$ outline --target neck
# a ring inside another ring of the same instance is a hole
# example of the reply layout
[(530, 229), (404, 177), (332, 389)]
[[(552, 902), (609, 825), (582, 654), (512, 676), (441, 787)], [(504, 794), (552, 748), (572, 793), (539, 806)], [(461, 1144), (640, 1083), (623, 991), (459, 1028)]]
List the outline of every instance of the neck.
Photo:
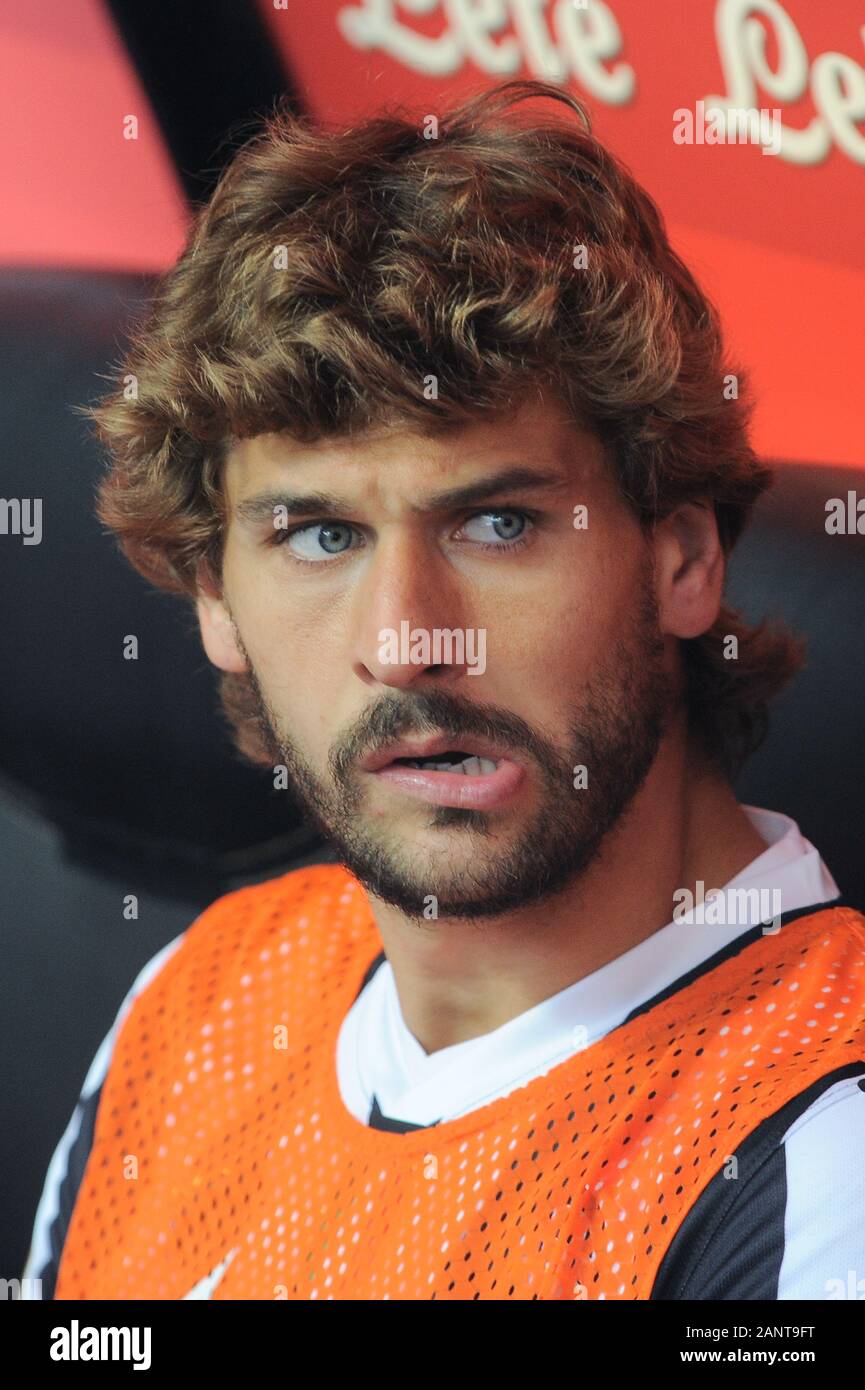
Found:
[(620, 956), (672, 920), (675, 891), (686, 887), (695, 893), (698, 879), (709, 889), (722, 887), (767, 848), (739, 804), (728, 781), (713, 768), (680, 727), (668, 733), (646, 781), (586, 872), (555, 895), (502, 917), (470, 922), (443, 919), (421, 925), (376, 898), (371, 902), (386, 954), (394, 973), (401, 1010), (406, 1025), (427, 1053), (488, 1033)]

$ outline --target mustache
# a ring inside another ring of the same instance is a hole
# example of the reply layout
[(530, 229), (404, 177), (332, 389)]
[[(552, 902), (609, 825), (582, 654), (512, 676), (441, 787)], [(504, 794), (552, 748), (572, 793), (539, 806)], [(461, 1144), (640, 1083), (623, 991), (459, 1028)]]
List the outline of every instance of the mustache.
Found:
[(558, 772), (558, 763), (552, 759), (549, 748), (526, 722), (512, 713), (478, 705), (459, 699), (448, 692), (432, 691), (403, 695), (386, 695), (365, 711), (352, 732), (331, 751), (328, 761), (331, 775), (338, 784), (343, 786), (360, 760), (403, 736), (442, 733), (458, 745), (461, 735), (474, 735), (527, 752), (552, 773)]

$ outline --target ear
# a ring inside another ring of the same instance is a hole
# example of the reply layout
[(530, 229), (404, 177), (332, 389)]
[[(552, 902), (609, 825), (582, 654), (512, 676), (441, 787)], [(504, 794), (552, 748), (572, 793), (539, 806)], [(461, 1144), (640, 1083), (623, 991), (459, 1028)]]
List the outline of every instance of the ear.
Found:
[(718, 532), (714, 506), (709, 502), (695, 502), (682, 505), (657, 525), (654, 532), (655, 577), (659, 619), (662, 631), (678, 638), (691, 638), (699, 636), (710, 628), (716, 619), (721, 606), (725, 571), (725, 559)]
[(240, 673), (248, 671), (247, 662), (238, 644), (238, 638), (234, 623), (227, 606), (206, 565), (200, 564), (196, 574), (197, 592), (196, 607), (204, 649), (210, 661), (222, 671)]

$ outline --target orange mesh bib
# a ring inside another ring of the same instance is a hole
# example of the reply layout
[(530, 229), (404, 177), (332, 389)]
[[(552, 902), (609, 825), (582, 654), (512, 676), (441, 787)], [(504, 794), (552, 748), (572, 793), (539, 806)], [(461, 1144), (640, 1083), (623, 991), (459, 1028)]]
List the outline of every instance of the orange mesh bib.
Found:
[(818, 910), (765, 935), (659, 1004), (519, 1089), (460, 1118), (404, 1134), (369, 1129), (345, 1109), (335, 1072), (337, 1032), (381, 943), (364, 889), (343, 867), (320, 864), (220, 898), (191, 925), (181, 945), (134, 1003), (119, 1032), (99, 1108), (94, 1139), (60, 1262), (57, 1299), (181, 1299), (190, 1296), (220, 1299), (648, 1299), (662, 1258), (690, 1208), (743, 1140), (765, 1119), (822, 1076), (865, 1057), (865, 918), (846, 907)]

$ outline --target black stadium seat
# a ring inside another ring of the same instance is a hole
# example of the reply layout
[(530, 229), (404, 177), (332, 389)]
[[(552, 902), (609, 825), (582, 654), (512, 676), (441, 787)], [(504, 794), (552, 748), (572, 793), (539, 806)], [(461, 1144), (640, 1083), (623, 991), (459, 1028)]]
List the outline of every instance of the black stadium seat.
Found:
[[(103, 393), (106, 373), (122, 352), (127, 315), (148, 291), (146, 276), (11, 269), (0, 272), (0, 353), (2, 360), (3, 497), (42, 498), (42, 541), (36, 546), (6, 534), (0, 546), (4, 678), (0, 695), (0, 850), (3, 866), (5, 1069), (8, 1099), (2, 1142), (2, 1181), (9, 1200), (4, 1269), (20, 1270), (48, 1158), (68, 1117), (89, 1062), (138, 968), (209, 902), (231, 889), (331, 856), (328, 846), (300, 820), (290, 800), (235, 754), (216, 702), (214, 674), (204, 655), (191, 614), (179, 599), (156, 593), (130, 569), (93, 515), (94, 489), (104, 463), (85, 422), (70, 409)], [(730, 596), (748, 617), (781, 615), (809, 638), (810, 664), (776, 706), (770, 737), (740, 778), (740, 799), (791, 814), (819, 848), (848, 900), (865, 908), (865, 856), (862, 851), (865, 658), (864, 536), (826, 534), (826, 498), (865, 493), (865, 471), (788, 466), (763, 501), (731, 564)], [(121, 644), (128, 633), (139, 637), (139, 660), (124, 661)], [(123, 916), (128, 893), (139, 899), (138, 917)]]
[[(133, 571), (94, 514), (95, 487), (105, 464), (100, 449), (73, 405), (91, 401), (109, 388), (108, 375), (122, 347), (126, 317), (148, 286), (145, 277), (12, 269), (0, 274), (5, 452), (4, 495), (42, 498), (42, 542), (32, 546), (8, 536), (1, 558), (8, 667), (2, 698), (4, 778), (61, 829), (74, 858), (123, 874), (132, 866), (156, 888), (209, 895), (221, 883), (293, 857), (309, 842), (291, 802), (234, 754), (214, 698), (214, 676), (197, 636), (194, 614), (179, 598), (157, 592)], [(138, 637), (138, 660), (123, 659), (124, 637)]]
[(832, 498), (865, 497), (865, 469), (791, 465), (779, 468), (776, 485), (760, 500), (751, 523), (733, 554), (728, 585), (729, 599), (753, 622), (764, 616), (779, 617), (807, 639), (808, 664), (773, 703), (770, 731), (765, 743), (745, 766), (737, 784), (739, 800), (788, 813), (820, 851), (848, 902), (865, 910), (865, 573), (865, 534), (828, 534), (826, 504)]

